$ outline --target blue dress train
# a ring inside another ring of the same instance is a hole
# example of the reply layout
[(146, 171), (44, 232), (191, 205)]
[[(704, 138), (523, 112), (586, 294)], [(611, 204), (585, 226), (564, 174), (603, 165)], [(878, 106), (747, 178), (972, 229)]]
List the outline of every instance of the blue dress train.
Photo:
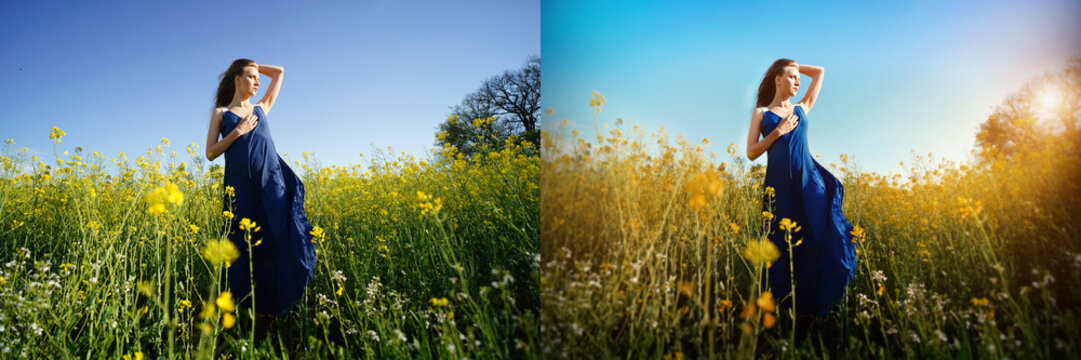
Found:
[[(234, 298), (239, 299), (250, 293), (253, 279), (255, 284), (254, 300), (257, 313), (284, 315), (303, 294), (307, 283), (313, 278), (315, 266), (314, 244), (310, 241), (312, 226), (307, 219), (304, 210), (304, 185), (277, 152), (271, 136), (268, 118), (259, 105), (252, 108), (259, 121), (254, 129), (236, 139), (225, 152), (224, 185), (234, 187), (235, 195), (232, 210), (235, 216), (227, 235), (241, 254), (228, 269), (228, 283)], [(262, 228), (252, 236), (252, 243), (262, 240), (260, 245), (251, 248), (252, 270), (250, 275), (248, 245), (238, 224), (242, 218), (249, 218)], [(233, 131), (241, 119), (229, 110), (222, 115), (220, 132), (223, 137)], [(229, 197), (225, 194), (225, 210), (229, 209)], [(239, 304), (250, 307), (250, 297)]]
[[(801, 229), (794, 233), (791, 241), (793, 245), (803, 238), (802, 244), (792, 247), (792, 255), (796, 292), (795, 302), (798, 312), (825, 315), (832, 305), (843, 296), (847, 284), (854, 276), (856, 264), (855, 245), (851, 240), (853, 227), (845, 218), (842, 212), (844, 187), (830, 172), (812, 158), (807, 141), (807, 130), (810, 123), (801, 106), (797, 105), (794, 109), (799, 121), (795, 129), (777, 139), (767, 151), (768, 157), (765, 179), (765, 186), (774, 188), (775, 196), (771, 205), (767, 194), (763, 200), (763, 212), (772, 209), (773, 216), (768, 237), (778, 249), (781, 255), (768, 269), (768, 284), (776, 299), (781, 299), (791, 292), (788, 245), (784, 238), (785, 232), (779, 228), (780, 219), (787, 218), (794, 220)], [(783, 119), (768, 110), (763, 116), (760, 129), (766, 134), (772, 132)], [(779, 304), (784, 307), (791, 307), (791, 298)]]

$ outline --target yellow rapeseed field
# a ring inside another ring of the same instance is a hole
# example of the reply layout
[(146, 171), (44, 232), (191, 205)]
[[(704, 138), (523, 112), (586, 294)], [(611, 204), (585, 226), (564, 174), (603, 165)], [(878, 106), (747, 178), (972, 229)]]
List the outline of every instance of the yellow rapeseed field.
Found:
[(222, 189), (223, 168), (207, 164), (196, 144), (188, 145), (186, 161), (173, 151), (167, 138), (132, 161), (123, 152), (114, 157), (60, 146), (65, 133), (54, 126), (52, 133), (55, 159), (37, 158), (7, 139), (0, 167), (0, 358), (255, 358), (282, 357), (327, 358), (536, 358), (539, 351), (539, 156), (530, 144), (513, 139), (468, 159), (445, 147), (433, 161), (381, 150), (365, 165), (320, 167), (308, 153), (292, 164), (305, 183), (307, 217), (315, 227), (310, 239), (317, 244), (317, 270), (295, 312), (277, 322), (265, 341), (255, 339), (249, 309), (239, 308), (240, 296), (229, 292), (220, 276), (228, 266), (250, 266), (235, 262), (239, 249), (224, 237), (223, 228), (238, 225), (250, 246), (261, 246), (261, 224), (234, 215), (222, 202), (234, 189)]
[[(850, 237), (857, 245), (858, 269), (836, 311), (814, 322), (807, 337), (793, 331), (807, 320), (776, 307), (772, 293), (759, 285), (763, 270), (783, 251), (764, 238), (770, 220), (780, 221), (791, 246), (799, 246), (801, 225), (762, 211), (763, 199), (770, 199), (772, 189), (763, 189), (764, 166), (750, 166), (737, 145), (728, 145), (726, 160), (714, 152), (708, 139), (694, 141), (621, 123), (598, 126), (596, 137), (587, 142), (576, 130), (568, 132), (565, 121), (542, 135), (545, 152), (542, 157), (541, 243), (542, 355), (575, 358), (818, 357), (822, 351), (841, 352), (851, 357), (1054, 358), (1081, 351), (1081, 327), (1078, 289), (1081, 285), (1081, 242), (1077, 227), (1081, 152), (1076, 139), (1049, 139), (1044, 145), (1007, 158), (991, 151), (976, 154), (979, 161), (961, 164), (921, 155), (905, 166), (906, 176), (862, 172), (847, 154), (833, 163), (820, 159), (845, 185), (844, 214), (856, 227)], [(599, 113), (606, 99), (595, 93), (590, 105)]]

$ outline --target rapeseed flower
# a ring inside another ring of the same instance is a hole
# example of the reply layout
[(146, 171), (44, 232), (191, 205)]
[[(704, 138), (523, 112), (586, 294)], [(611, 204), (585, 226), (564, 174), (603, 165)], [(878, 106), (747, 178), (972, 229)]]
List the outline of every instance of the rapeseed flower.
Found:
[(764, 311), (771, 312), (775, 311), (775, 305), (773, 297), (771, 292), (765, 290), (756, 300), (756, 305)]
[(259, 231), (257, 230), (258, 228), (256, 222), (252, 221), (248, 218), (244, 218), (240, 220), (239, 226), (241, 230), (248, 230)]
[(230, 240), (209, 240), (201, 252), (204, 258), (211, 262), (214, 266), (218, 266), (224, 264), (227, 266), (239, 256), (238, 250)]
[(324, 241), (325, 241), (325, 237), (326, 237), (324, 229), (319, 226), (314, 226), (312, 231), (310, 233), (313, 237), (311, 241), (312, 243), (316, 243), (317, 238), (318, 239), (320, 243)]
[(154, 189), (147, 195), (146, 200), (148, 204), (148, 211), (153, 215), (159, 215), (167, 211), (166, 205), (178, 206), (182, 204), (184, 196), (182, 192), (178, 189), (177, 185), (168, 181), (164, 186), (158, 187)]
[(236, 321), (236, 317), (231, 313), (227, 313), (223, 314), (222, 324), (223, 328), (228, 329), (229, 329), (235, 325)]
[(604, 97), (598, 91), (593, 91), (592, 96), (590, 102), (590, 107), (594, 108), (595, 114), (601, 112), (601, 107), (606, 101)]
[(752, 240), (748, 242), (747, 246), (743, 249), (742, 253), (745, 259), (749, 260), (753, 265), (766, 265), (768, 268), (779, 256), (779, 252), (775, 245), (768, 239), (763, 239), (761, 240)]
[(779, 226), (782, 230), (787, 231), (794, 230), (797, 226), (796, 222), (795, 222), (788, 218), (783, 218), (780, 222)]
[(50, 135), (50, 139), (54, 139), (55, 143), (58, 143), (62, 140), (60, 139), (66, 135), (64, 131), (54, 126), (51, 129)]
[(183, 313), (184, 311), (192, 306), (192, 304), (189, 300), (183, 299), (182, 299), (177, 302), (177, 309), (179, 313)]
[(235, 305), (231, 293), (227, 291), (221, 293), (219, 297), (215, 300), (215, 304), (224, 311), (231, 312), (235, 311)]

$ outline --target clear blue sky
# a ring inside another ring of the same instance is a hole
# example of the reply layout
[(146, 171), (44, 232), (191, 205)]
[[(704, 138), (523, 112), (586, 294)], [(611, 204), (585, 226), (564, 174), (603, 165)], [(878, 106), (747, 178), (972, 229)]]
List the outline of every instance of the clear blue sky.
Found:
[[(913, 153), (964, 161), (974, 146), (976, 130), (997, 105), (1035, 76), (1065, 68), (1069, 55), (1081, 55), (1081, 3), (1075, 0), (993, 1), (925, 1), (821, 3), (785, 2), (553, 1), (542, 2), (543, 106), (557, 111), (554, 120), (565, 118), (589, 140), (595, 135), (592, 109), (588, 107), (591, 91), (598, 91), (608, 99), (597, 121), (612, 124), (618, 116), (653, 133), (662, 124), (671, 136), (681, 132), (694, 142), (708, 137), (722, 160), (728, 159), (724, 149), (734, 141), (745, 155), (750, 116), (757, 87), (770, 63), (779, 58), (791, 58), (800, 63), (824, 66), (826, 74), (818, 102), (808, 115), (810, 148), (823, 164), (838, 162), (839, 153), (852, 154), (864, 171), (906, 173), (898, 162), (912, 160)], [(805, 76), (793, 104), (802, 97), (810, 79)], [(765, 165), (765, 155), (754, 162)]]
[[(203, 152), (217, 78), (235, 58), (251, 58), (257, 62), (282, 66), (286, 69), (282, 90), (268, 119), (278, 151), (297, 161), (304, 150), (314, 153), (323, 165), (368, 162), (373, 146), (423, 156), (433, 144), (435, 127), (449, 115), (449, 109), (489, 77), (522, 66), (528, 56), (540, 54), (540, 1), (344, 1), (290, 2), (146, 1), (102, 2), (0, 1), (0, 138), (11, 139), (47, 160), (53, 158), (49, 129), (55, 125), (68, 133), (59, 145), (61, 152), (78, 146), (112, 157), (123, 150), (132, 160), (167, 137), (182, 158), (188, 144), (195, 142)], [(254, 102), (261, 98), (270, 79), (264, 76)], [(224, 157), (213, 162), (224, 165)]]

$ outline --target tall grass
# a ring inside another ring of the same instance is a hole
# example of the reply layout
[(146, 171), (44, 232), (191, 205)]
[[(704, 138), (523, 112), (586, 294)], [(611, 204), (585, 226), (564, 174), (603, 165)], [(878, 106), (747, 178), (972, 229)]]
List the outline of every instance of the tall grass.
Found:
[[(817, 357), (824, 351), (850, 357), (931, 357), (1058, 358), (1081, 350), (1078, 288), (1081, 284), (1081, 240), (1076, 225), (1081, 189), (1074, 181), (1081, 172), (1081, 153), (1075, 140), (1048, 141), (1045, 147), (1007, 158), (991, 153), (978, 154), (982, 160), (961, 164), (921, 155), (905, 167), (908, 176), (865, 173), (847, 155), (826, 166), (845, 184), (844, 215), (857, 227), (849, 240), (857, 243), (858, 270), (836, 310), (819, 319), (795, 318), (759, 286), (767, 250), (760, 247), (769, 226), (780, 223), (762, 211), (764, 166), (748, 164), (738, 146), (729, 144), (723, 163), (705, 138), (701, 142), (669, 137), (663, 129), (653, 134), (618, 123), (597, 128), (597, 140), (590, 143), (562, 126), (544, 134), (544, 148), (557, 150), (542, 155), (542, 234), (541, 323), (543, 355), (574, 358)], [(787, 230), (794, 247), (802, 237), (797, 228)], [(599, 112), (604, 97), (595, 96), (593, 105)], [(795, 330), (809, 325), (807, 335)]]
[[(448, 147), (432, 162), (380, 150), (368, 165), (320, 167), (305, 152), (304, 163), (293, 162), (306, 186), (306, 213), (314, 226), (318, 269), (294, 312), (278, 321), (265, 338), (254, 337), (250, 311), (228, 306), (240, 302), (240, 293), (229, 299), (221, 276), (226, 265), (213, 262), (227, 251), (213, 245), (225, 238), (223, 230), (242, 221), (223, 212), (222, 167), (206, 164), (194, 143), (187, 148), (189, 160), (180, 160), (167, 139), (132, 162), (122, 153), (111, 159), (78, 148), (62, 152), (56, 147), (64, 133), (54, 131), (55, 162), (30, 156), (8, 139), (0, 184), (0, 357), (59, 358), (221, 357), (230, 358), (302, 357), (307, 358), (500, 358), (537, 356), (539, 303), (539, 159), (529, 145), (512, 141), (467, 160)], [(156, 189), (168, 189), (164, 206), (151, 212)], [(251, 246), (259, 246), (260, 233), (249, 228)], [(227, 266), (250, 266), (236, 262)]]

